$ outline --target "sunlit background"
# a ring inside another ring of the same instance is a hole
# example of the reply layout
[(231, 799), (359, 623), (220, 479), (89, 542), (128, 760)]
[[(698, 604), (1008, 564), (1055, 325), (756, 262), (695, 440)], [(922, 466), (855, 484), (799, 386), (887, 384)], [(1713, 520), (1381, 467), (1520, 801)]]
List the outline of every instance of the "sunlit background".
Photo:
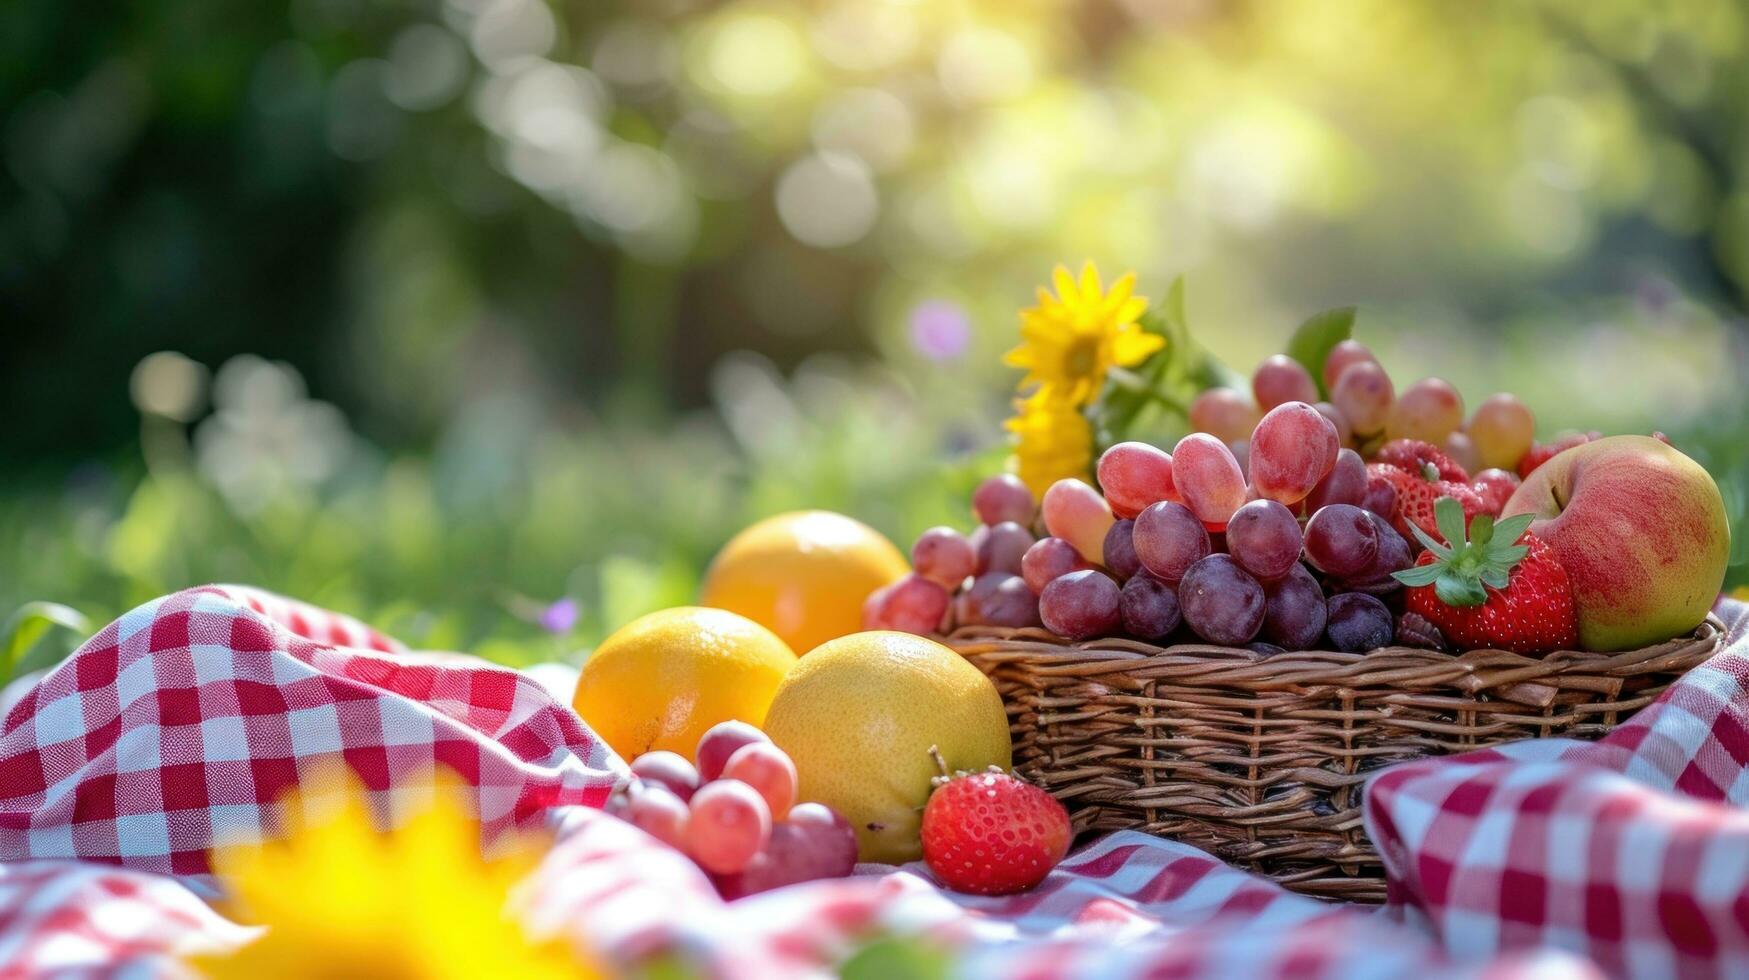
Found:
[(53, 0), (17, 0), (0, 10), (0, 319), (0, 615), (28, 599), (57, 599), (100, 621), (149, 596), (207, 580), (246, 581), (360, 614), (411, 642), (525, 662), (569, 654), (644, 609), (686, 601), (711, 551), (752, 517), (803, 504), (847, 511), (904, 540), (934, 522), (965, 523), (966, 488), (1000, 463), (1016, 311), (1058, 260), (1135, 270), (1152, 296), (1184, 274), (1195, 335), (1244, 374), (1316, 309), (1358, 303), (1360, 332), (1401, 383), (1438, 372), (1476, 401), (1513, 389), (1538, 411), (1544, 439), (1566, 428), (1667, 432), (1718, 476), (1739, 529), (1731, 581), (1749, 581), (1749, 397), (1749, 7), (1740, 0), (1322, 0), (635, 1), (293, 0), (290, 5), (146, 4), (91, 10)]

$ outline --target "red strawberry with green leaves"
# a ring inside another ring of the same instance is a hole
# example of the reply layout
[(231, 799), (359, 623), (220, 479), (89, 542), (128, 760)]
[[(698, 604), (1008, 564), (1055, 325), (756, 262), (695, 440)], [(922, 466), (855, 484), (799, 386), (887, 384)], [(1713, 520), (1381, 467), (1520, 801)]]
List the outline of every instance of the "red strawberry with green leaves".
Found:
[(1385, 443), (1375, 454), (1374, 461), (1398, 467), (1413, 473), (1421, 473), (1427, 465), (1431, 465), (1437, 473), (1440, 480), (1467, 484), (1472, 479), (1465, 469), (1436, 447), (1423, 441), (1404, 439), (1397, 439)]
[(1367, 466), (1369, 476), (1383, 478), (1396, 492), (1396, 505), (1391, 520), (1394, 528), (1407, 540), (1414, 541), (1411, 526), (1433, 534), (1438, 530), (1434, 509), (1435, 502), (1445, 497), (1458, 501), (1466, 518), (1471, 518), (1487, 510), (1483, 496), (1467, 483), (1439, 479), (1436, 464), (1426, 461), (1418, 473), (1383, 463), (1372, 463)]
[(943, 885), (965, 894), (1002, 895), (1025, 890), (1038, 884), (1067, 853), (1073, 834), (1068, 815), (1063, 805), (1040, 788), (998, 768), (948, 776), (938, 754), (944, 774), (935, 779), (936, 787), (925, 806), (920, 827), (924, 861)]
[(1441, 499), (1434, 505), (1440, 538), (1412, 529), (1426, 549), (1414, 567), (1393, 574), (1406, 588), (1406, 609), (1427, 619), (1458, 649), (1492, 648), (1527, 653), (1576, 648), (1578, 641), (1576, 611), (1570, 580), (1548, 544), (1527, 531), (1534, 515), (1519, 515), (1496, 522), (1490, 514), (1476, 516), (1465, 530), (1463, 508), (1457, 501)]

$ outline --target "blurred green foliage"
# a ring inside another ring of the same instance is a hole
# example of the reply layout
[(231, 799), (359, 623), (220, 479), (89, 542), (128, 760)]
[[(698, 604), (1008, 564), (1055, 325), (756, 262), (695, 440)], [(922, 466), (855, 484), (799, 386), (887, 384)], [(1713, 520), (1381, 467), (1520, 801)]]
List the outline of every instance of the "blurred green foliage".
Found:
[[(47, 0), (0, 5), (0, 416), (0, 610), (52, 598), (100, 620), (144, 598), (203, 580), (243, 580), (358, 613), (413, 642), (530, 661), (573, 649), (642, 608), (685, 600), (711, 551), (747, 520), (786, 506), (824, 506), (861, 516), (898, 539), (964, 514), (963, 491), (998, 459), (1015, 314), (1055, 261), (1134, 270), (1155, 302), (1182, 272), (1196, 341), (1241, 371), (1280, 346), (1307, 311), (1358, 304), (1358, 332), (1402, 381), (1437, 371), (1477, 401), (1495, 389), (1521, 392), (1550, 436), (1565, 428), (1668, 432), (1718, 476), (1741, 530), (1749, 490), (1749, 10), (1741, 0), (1480, 0), (1232, 0), (658, 0), (298, 0), (241, 9), (177, 4), (106, 8)], [(581, 599), (582, 622), (557, 639), (538, 626), (542, 605), (563, 594)], [(1749, 534), (1738, 533), (1731, 582), (1749, 581)], [(34, 643), (38, 659), (66, 641), (61, 629)]]

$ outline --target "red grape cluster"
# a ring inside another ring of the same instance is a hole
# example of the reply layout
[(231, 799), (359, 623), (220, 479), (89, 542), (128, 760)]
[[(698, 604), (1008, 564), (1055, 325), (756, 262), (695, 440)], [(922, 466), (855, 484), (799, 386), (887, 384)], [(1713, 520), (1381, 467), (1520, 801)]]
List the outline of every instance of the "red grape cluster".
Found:
[[(1232, 388), (1211, 388), (1194, 399), (1189, 412), (1192, 429), (1216, 436), (1242, 459), (1250, 449), (1248, 442), (1261, 414), (1293, 400), (1309, 403), (1336, 426), (1340, 444), (1369, 459), (1384, 442), (1407, 439), (1431, 444), (1472, 474), (1495, 470), (1524, 474), (1524, 464), (1548, 449), (1535, 441), (1536, 421), (1532, 411), (1513, 395), (1500, 392), (1484, 400), (1466, 420), (1463, 397), (1451, 383), (1436, 377), (1421, 379), (1400, 391), (1371, 351), (1357, 341), (1345, 340), (1331, 348), (1320, 371), (1327, 400), (1320, 400), (1320, 385), (1302, 364), (1283, 354), (1265, 359), (1254, 372), (1250, 393)], [(1586, 440), (1575, 434), (1550, 445), (1562, 447)]]
[(797, 775), (793, 762), (756, 727), (736, 720), (712, 726), (702, 737), (696, 752), (697, 766), (676, 752), (658, 751), (643, 754), (631, 763), (632, 781), (611, 799), (606, 809), (689, 856), (709, 875), (723, 897), (731, 899), (803, 881), (848, 875), (856, 862), (857, 842), (854, 831), (843, 817), (822, 803), (796, 803)]
[[(1427, 378), (1399, 393), (1370, 350), (1353, 341), (1335, 344), (1323, 365), (1323, 388), (1300, 363), (1282, 354), (1266, 359), (1253, 376), (1252, 393), (1213, 388), (1195, 399), (1188, 414), (1194, 430), (1169, 451), (1137, 441), (1111, 446), (1097, 461), (1097, 488), (1076, 479), (1058, 481), (1037, 501), (1017, 478), (997, 475), (981, 483), (972, 499), (980, 526), (968, 537), (947, 526), (928, 529), (915, 542), (912, 574), (869, 597), (864, 626), (929, 634), (963, 626), (1039, 627), (1073, 640), (1119, 635), (1164, 642), (1193, 639), (1267, 652), (1321, 648), (1361, 653), (1398, 640), (1396, 572), (1410, 566), (1418, 547), (1398, 530), (1397, 489), (1368, 470), (1367, 459), (1392, 440), (1415, 440), (1437, 447), (1478, 473), (1476, 487), (1497, 510), (1518, 482), (1509, 472), (1536, 451), (1534, 417), (1514, 396), (1491, 396), (1465, 424), (1463, 400), (1449, 382)], [(1437, 643), (1439, 639), (1409, 630), (1401, 642)]]

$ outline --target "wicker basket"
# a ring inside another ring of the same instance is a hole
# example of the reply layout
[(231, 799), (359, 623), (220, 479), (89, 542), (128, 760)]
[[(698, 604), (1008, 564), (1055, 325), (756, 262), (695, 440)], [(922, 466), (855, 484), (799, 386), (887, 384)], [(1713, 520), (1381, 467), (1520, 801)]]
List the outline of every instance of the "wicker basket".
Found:
[(1536, 736), (1600, 737), (1718, 649), (1723, 624), (1711, 618), (1692, 635), (1652, 647), (1616, 654), (1558, 652), (1539, 659), (1497, 650), (1475, 650), (1456, 655), (1401, 646), (1364, 653), (1304, 652), (1263, 656), (1247, 650), (1189, 643), (1163, 648), (1121, 638), (1072, 643), (1041, 629), (962, 628), (944, 640), (995, 680), (1011, 718), (1016, 768), (1069, 805), (1078, 830), (1138, 829), (1183, 841), (1270, 876), (1295, 891), (1351, 901), (1383, 901), (1384, 885), (1379, 858), (1361, 823), (1362, 785), (1368, 774), (1393, 763)]

